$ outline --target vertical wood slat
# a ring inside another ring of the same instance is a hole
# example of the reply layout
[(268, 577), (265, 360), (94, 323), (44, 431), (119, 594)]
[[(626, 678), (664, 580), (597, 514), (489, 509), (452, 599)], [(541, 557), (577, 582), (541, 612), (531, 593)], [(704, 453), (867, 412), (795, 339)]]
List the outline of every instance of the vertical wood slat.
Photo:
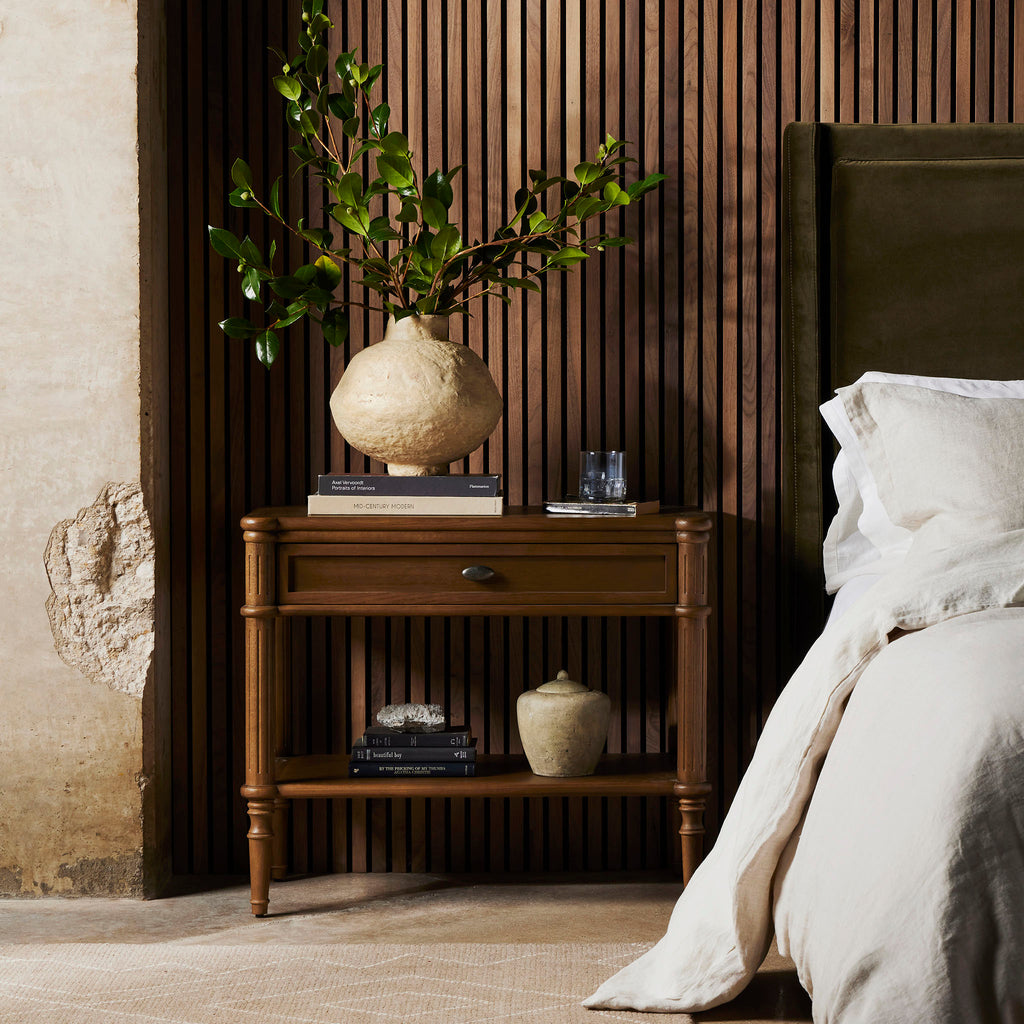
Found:
[[(822, 4), (691, 0), (512, 0), (486, 4), (437, 0), (331, 1), (332, 49), (358, 47), (368, 60), (383, 60), (392, 127), (403, 127), (426, 169), (468, 164), (456, 181), (456, 212), (469, 237), (488, 237), (508, 214), (507, 204), (530, 166), (565, 173), (610, 133), (630, 141), (644, 171), (664, 170), (673, 178), (620, 221), (637, 245), (608, 253), (506, 307), (492, 299), (453, 332), (486, 358), (507, 405), (494, 436), (459, 469), (502, 473), (510, 502), (535, 504), (572, 488), (580, 447), (626, 445), (635, 486), (669, 504), (699, 504), (725, 517), (712, 542), (708, 752), (715, 792), (706, 818), (713, 837), (779, 687), (774, 645), (778, 504), (779, 143), (786, 122), (834, 117), (845, 121), (1014, 120), (1024, 115), (1024, 17), (1012, 0), (834, 0)], [(172, 717), (175, 870), (225, 873), (245, 868), (241, 710), (241, 515), (261, 503), (300, 502), (320, 471), (381, 469), (345, 446), (327, 420), (327, 398), (351, 354), (380, 336), (381, 315), (358, 313), (346, 350), (332, 357), (316, 336), (290, 335), (282, 362), (268, 375), (241, 343), (224, 341), (215, 321), (245, 312), (233, 267), (208, 252), (204, 227), (212, 222), (278, 245), (293, 264), (302, 247), (225, 203), (231, 159), (244, 155), (266, 186), (281, 173), (291, 215), (319, 216), (319, 197), (287, 172), (289, 138), (266, 47), (295, 48), (299, 6), (168, 0), (168, 135), (181, 141), (169, 151), (171, 346), (165, 358), (174, 437), (169, 467)], [(464, 619), (292, 623), (294, 743), (343, 752), (385, 698), (450, 701), (492, 750), (520, 751), (512, 698), (562, 669), (611, 693), (618, 709), (610, 749), (658, 749), (669, 715), (654, 683), (671, 656), (671, 630), (626, 620)], [(357, 802), (295, 808), (292, 861), (310, 870), (533, 870), (672, 865), (677, 823), (655, 802), (594, 799), (582, 801)]]

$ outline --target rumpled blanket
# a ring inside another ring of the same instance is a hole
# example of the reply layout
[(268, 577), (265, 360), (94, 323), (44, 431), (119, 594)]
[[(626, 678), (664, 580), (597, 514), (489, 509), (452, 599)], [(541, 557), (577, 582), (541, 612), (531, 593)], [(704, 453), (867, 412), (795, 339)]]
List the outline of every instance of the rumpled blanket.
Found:
[(588, 1007), (670, 1012), (699, 1011), (725, 1003), (741, 992), (761, 964), (772, 938), (772, 881), (784, 852), (802, 819), (848, 701), (863, 672), (897, 630), (913, 631), (985, 609), (1013, 606), (1024, 602), (1024, 529), (972, 539), (934, 535), (922, 529), (904, 563), (879, 582), (816, 642), (774, 705), (716, 843), (679, 898), (664, 936), (650, 951), (606, 981), (584, 1004)]

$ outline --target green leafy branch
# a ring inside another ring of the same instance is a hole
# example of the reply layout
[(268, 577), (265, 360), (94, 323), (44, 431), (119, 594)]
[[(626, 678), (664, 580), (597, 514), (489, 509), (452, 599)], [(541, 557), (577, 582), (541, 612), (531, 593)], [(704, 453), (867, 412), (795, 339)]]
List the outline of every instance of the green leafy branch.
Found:
[[(626, 185), (622, 172), (633, 159), (624, 155), (625, 142), (608, 135), (592, 160), (576, 164), (571, 177), (529, 170), (530, 184), (515, 192), (513, 216), (489, 240), (466, 243), (449, 215), (454, 202), (453, 183), (463, 166), (418, 176), (405, 134), (389, 129), (390, 107), (372, 97), (384, 67), (357, 62), (355, 49), (337, 56), (330, 79), (326, 35), (333, 24), (323, 12), (324, 0), (304, 0), (298, 55), (290, 58), (275, 49), (282, 70), (272, 83), (285, 102), (285, 119), (301, 138), (291, 149), (298, 161), (296, 172), (307, 169), (323, 186), (328, 227), (313, 227), (300, 218), (294, 226), (283, 213), (280, 176), (263, 199), (257, 193), (250, 166), (240, 158), (231, 167), (231, 206), (259, 210), (306, 244), (315, 258), (289, 274), (275, 271), (276, 244), (271, 242), (266, 258), (250, 237), (240, 239), (225, 228), (208, 228), (213, 250), (236, 263), (245, 300), (264, 307), (263, 325), (244, 317), (230, 317), (219, 324), (229, 337), (253, 339), (259, 359), (269, 367), (280, 351), (280, 331), (307, 316), (319, 325), (329, 345), (343, 345), (348, 333), (347, 306), (380, 309), (398, 319), (419, 314), (467, 314), (467, 303), (493, 293), (509, 304), (512, 291), (540, 289), (535, 278), (552, 271), (568, 271), (596, 251), (630, 244), (632, 239), (598, 230), (588, 234), (586, 224), (639, 200), (667, 177), (656, 173)], [(361, 275), (354, 281), (380, 296), (380, 307), (336, 297), (345, 265)], [(372, 159), (377, 175), (366, 177), (355, 168)], [(335, 246), (334, 233), (339, 227), (346, 245)]]

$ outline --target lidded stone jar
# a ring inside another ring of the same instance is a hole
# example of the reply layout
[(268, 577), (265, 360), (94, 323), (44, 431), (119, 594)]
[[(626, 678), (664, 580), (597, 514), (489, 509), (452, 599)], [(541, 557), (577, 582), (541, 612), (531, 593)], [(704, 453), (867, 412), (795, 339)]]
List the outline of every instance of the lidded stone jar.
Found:
[(517, 702), (518, 726), (524, 750), (533, 773), (540, 776), (561, 777), (593, 775), (607, 738), (611, 706), (609, 695), (569, 679), (566, 671), (560, 670), (556, 678), (520, 695)]

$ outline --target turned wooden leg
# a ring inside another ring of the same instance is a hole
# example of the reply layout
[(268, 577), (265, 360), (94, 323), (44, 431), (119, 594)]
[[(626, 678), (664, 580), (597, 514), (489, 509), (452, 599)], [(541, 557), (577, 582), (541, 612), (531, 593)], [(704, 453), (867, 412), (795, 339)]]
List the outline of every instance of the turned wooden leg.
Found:
[(272, 852), (274, 841), (273, 819), (274, 809), (274, 800), (251, 795), (256, 787), (242, 787), (243, 796), (249, 796), (247, 808), (251, 826), (247, 834), (250, 858), (251, 902), (252, 913), (256, 916), (264, 916), (268, 911)]
[(707, 602), (708, 564), (707, 551), (711, 522), (705, 514), (693, 514), (677, 519), (679, 603), (675, 610), (677, 625), (676, 661), (677, 681), (677, 780), (673, 788), (681, 814), (682, 869), (684, 885), (689, 882), (702, 858), (704, 832), (703, 815), (711, 788), (707, 781), (707, 620), (711, 610)]
[(705, 832), (703, 818), (710, 786), (706, 785), (689, 787), (679, 785), (675, 787), (678, 798), (681, 821), (679, 832), (681, 839), (683, 884), (687, 885), (703, 857), (703, 839)]
[(270, 874), (274, 881), (284, 880), (287, 876), (288, 867), (287, 856), (287, 830), (289, 807), (289, 801), (279, 797), (274, 800), (273, 805), (272, 827), (273, 831), (272, 844), (272, 861), (270, 869)]
[[(246, 800), (250, 825), (247, 835), (250, 855), (251, 907), (253, 915), (264, 916), (268, 910), (271, 865), (274, 859), (274, 813), (278, 792), (275, 782), (271, 728), (275, 686), (280, 667), (277, 657), (280, 628), (274, 605), (275, 582), (272, 535), (248, 529), (243, 535), (246, 545), (245, 567), (246, 605), (241, 609), (245, 620), (245, 708), (246, 720), (245, 743), (246, 762), (245, 783), (241, 788), (241, 796)], [(244, 520), (244, 524), (255, 525), (254, 521)]]

